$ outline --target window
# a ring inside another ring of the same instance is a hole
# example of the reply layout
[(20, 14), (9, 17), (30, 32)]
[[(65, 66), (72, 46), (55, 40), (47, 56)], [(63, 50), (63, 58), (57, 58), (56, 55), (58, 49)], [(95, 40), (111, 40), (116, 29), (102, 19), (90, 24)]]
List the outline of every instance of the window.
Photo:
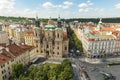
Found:
[(11, 74), (9, 71), (9, 76)]
[(56, 48), (59, 50), (59, 47)]
[(56, 54), (59, 55), (59, 52)]
[(8, 67), (8, 70), (10, 70), (10, 67)]
[(38, 45), (35, 46), (38, 47)]
[(42, 53), (43, 53), (42, 49), (41, 52)]
[(2, 75), (4, 73), (2, 70)]
[(2, 77), (3, 79), (4, 80), (4, 76)]
[(36, 35), (37, 37), (37, 32)]
[(37, 51), (38, 53), (38, 50)]
[(13, 59), (10, 61), (13, 62), (15, 60)]
[(53, 53), (54, 55), (54, 52)]
[(47, 43), (47, 48), (49, 48), (48, 44)]
[(65, 50), (67, 50), (67, 46), (65, 46)]
[(59, 32), (57, 35), (58, 39), (59, 37)]
[(59, 42), (57, 42), (57, 45), (59, 45)]

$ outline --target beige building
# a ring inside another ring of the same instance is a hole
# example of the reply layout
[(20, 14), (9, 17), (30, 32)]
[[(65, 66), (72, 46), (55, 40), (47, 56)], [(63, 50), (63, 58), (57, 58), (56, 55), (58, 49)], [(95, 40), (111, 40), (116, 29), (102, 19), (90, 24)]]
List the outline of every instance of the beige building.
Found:
[(78, 29), (74, 29), (75, 32), (79, 39), (81, 40), (83, 47), (84, 52), (87, 57), (92, 58), (98, 58), (110, 56), (113, 56), (117, 54), (120, 54), (120, 31), (119, 27), (115, 26), (110, 26), (112, 25), (111, 23), (109, 27), (108, 27), (105, 25), (104, 27), (102, 21), (100, 20), (97, 26), (85, 25), (80, 26)]
[(0, 44), (3, 43), (9, 44), (8, 43), (8, 34), (4, 31), (0, 31)]
[(9, 78), (12, 74), (12, 65), (18, 63), (23, 63), (21, 64), (26, 65), (30, 63), (35, 59), (36, 59), (37, 55), (36, 52), (36, 48), (35, 47), (22, 44), (21, 45), (17, 45), (13, 43), (14, 44), (8, 45), (7, 45), (4, 47), (0, 47), (0, 80), (9, 80)]
[(62, 27), (60, 17), (59, 17), (57, 21), (57, 25), (53, 25), (49, 23), (51, 22), (48, 22), (48, 25), (47, 25), (40, 27), (39, 23), (35, 22), (37, 23), (35, 28), (34, 31), (34, 35), (35, 45), (37, 48), (37, 52), (40, 57), (63, 57), (67, 55), (68, 54), (68, 50), (69, 40), (67, 37), (67, 31), (66, 33)]
[(34, 46), (34, 32), (32, 31), (28, 31), (27, 32), (26, 31), (24, 35), (25, 43), (28, 45)]

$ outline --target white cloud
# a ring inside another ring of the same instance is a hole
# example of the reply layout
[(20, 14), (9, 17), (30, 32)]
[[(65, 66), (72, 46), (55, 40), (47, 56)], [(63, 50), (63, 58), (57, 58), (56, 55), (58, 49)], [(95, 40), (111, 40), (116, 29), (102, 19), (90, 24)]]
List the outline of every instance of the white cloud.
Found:
[(58, 6), (62, 8), (64, 9), (67, 9), (71, 7), (73, 4), (73, 2), (68, 1), (64, 1), (66, 2), (62, 2), (64, 3)]
[(94, 4), (92, 3), (88, 3), (89, 6), (90, 4), (90, 6)]
[(80, 7), (79, 12), (88, 12), (93, 9), (91, 8), (81, 8)]
[(103, 12), (105, 10), (101, 8), (96, 8), (92, 10), (95, 12)]
[(93, 9), (90, 7), (94, 4), (89, 0), (84, 3), (81, 3), (77, 6), (81, 8), (77, 11), (82, 12), (88, 12)]
[(120, 9), (120, 3), (119, 3), (114, 6), (118, 9)]
[(79, 9), (79, 12), (84, 12), (84, 9)]
[(5, 10), (9, 11), (13, 9), (14, 9), (15, 0), (0, 0), (0, 11)]
[(88, 7), (93, 5), (93, 3), (89, 0), (88, 1), (84, 3), (80, 3), (78, 6), (78, 7), (83, 8)]
[(89, 0), (86, 2), (88, 6), (89, 4), (90, 6), (94, 4)]
[(78, 7), (83, 8), (84, 7), (88, 7), (88, 4), (84, 3), (82, 3), (78, 5)]
[(45, 2), (43, 5), (44, 8), (51, 8), (55, 6), (50, 2)]
[(73, 5), (73, 2), (66, 1), (62, 3), (66, 5), (69, 6)]
[(16, 0), (0, 0), (0, 15), (3, 16), (12, 16), (10, 15), (14, 12), (15, 8), (15, 5), (14, 7)]

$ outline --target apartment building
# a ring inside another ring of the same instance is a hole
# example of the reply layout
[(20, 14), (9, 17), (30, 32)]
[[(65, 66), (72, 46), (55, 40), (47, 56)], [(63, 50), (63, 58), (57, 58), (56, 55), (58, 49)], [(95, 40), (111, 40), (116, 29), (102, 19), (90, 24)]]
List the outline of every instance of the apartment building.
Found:
[[(101, 18), (99, 22), (96, 27), (96, 25), (85, 24), (85, 23), (83, 24), (81, 23), (78, 29), (75, 30), (78, 37), (81, 41), (82, 42), (85, 55), (90, 58), (98, 58), (110, 56), (118, 54), (120, 54), (120, 29), (117, 24), (116, 23), (114, 24), (110, 24), (109, 27), (107, 23), (106, 26), (104, 22), (103, 24)], [(115, 26), (116, 24), (117, 26)]]
[(27, 32), (26, 31), (24, 35), (25, 43), (28, 45), (34, 46), (35, 45), (34, 42), (34, 32), (32, 31), (28, 31)]
[(4, 31), (0, 31), (0, 45), (2, 43), (6, 43), (7, 45), (8, 41), (8, 34)]
[(12, 74), (12, 66), (13, 64), (22, 63), (24, 65), (26, 65), (32, 62), (32, 60), (34, 60), (37, 56), (36, 52), (36, 48), (35, 47), (22, 44), (19, 45), (14, 43), (13, 44), (7, 45), (3, 47), (1, 45), (0, 52), (0, 80), (9, 80), (9, 79)]

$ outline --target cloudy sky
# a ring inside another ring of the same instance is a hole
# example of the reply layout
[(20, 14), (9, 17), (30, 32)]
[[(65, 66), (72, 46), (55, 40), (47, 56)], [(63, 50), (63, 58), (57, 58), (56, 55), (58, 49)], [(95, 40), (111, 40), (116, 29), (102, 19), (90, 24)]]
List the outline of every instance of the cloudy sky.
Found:
[(62, 18), (90, 18), (107, 17), (120, 17), (120, 0), (0, 0), (0, 16), (18, 16), (31, 17), (35, 17), (37, 13), (37, 15), (41, 18), (41, 17), (43, 18), (47, 18), (51, 16), (51, 17), (55, 18), (60, 14)]

